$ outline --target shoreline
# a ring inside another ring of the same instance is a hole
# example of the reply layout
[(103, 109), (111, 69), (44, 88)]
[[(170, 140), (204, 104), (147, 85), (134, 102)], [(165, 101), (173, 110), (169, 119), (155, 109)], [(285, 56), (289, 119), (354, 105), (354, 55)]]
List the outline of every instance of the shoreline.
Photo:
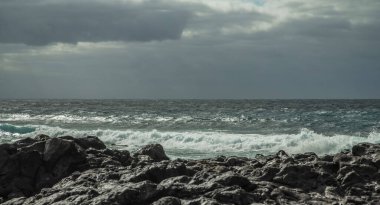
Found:
[(306, 128), (290, 133), (249, 133), (231, 132), (216, 130), (178, 130), (169, 131), (157, 129), (134, 129), (98, 128), (83, 127), (85, 128), (46, 125), (20, 124), (0, 123), (0, 134), (2, 135), (0, 143), (11, 143), (17, 140), (29, 137), (33, 137), (41, 133), (56, 137), (67, 135), (78, 137), (92, 136), (96, 136), (106, 144), (111, 149), (126, 149), (132, 152), (147, 144), (156, 143), (163, 145), (168, 156), (175, 158), (194, 159), (199, 159), (212, 158), (221, 155), (248, 157), (252, 158), (257, 154), (262, 154), (267, 155), (276, 153), (280, 150), (284, 150), (289, 154), (294, 154), (308, 152), (313, 152), (320, 156), (327, 154), (334, 154), (346, 149), (351, 149), (353, 145), (366, 142), (371, 143), (380, 143), (380, 133), (376, 130), (366, 133), (351, 134), (337, 133), (329, 134), (317, 132)]
[(254, 158), (220, 156), (215, 158), (194, 160), (180, 159), (170, 160), (166, 155), (163, 147), (159, 144), (147, 145), (134, 153), (124, 150), (110, 150), (96, 137), (75, 138), (68, 136), (52, 138), (46, 135), (39, 135), (34, 138), (26, 138), (13, 143), (0, 145), (0, 203), (10, 205), (45, 204), (179, 204), (338, 204), (373, 204), (380, 203), (380, 144), (362, 143), (356, 145), (350, 150), (331, 155), (319, 156), (313, 153), (287, 155), (283, 150), (273, 155), (258, 155)]

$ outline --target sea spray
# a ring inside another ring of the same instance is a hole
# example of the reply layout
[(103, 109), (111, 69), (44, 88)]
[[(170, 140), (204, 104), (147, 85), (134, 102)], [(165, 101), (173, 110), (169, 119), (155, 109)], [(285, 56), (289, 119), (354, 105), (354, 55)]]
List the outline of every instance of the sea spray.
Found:
[[(363, 142), (380, 143), (380, 133), (376, 132), (371, 132), (366, 136), (340, 135), (326, 136), (305, 128), (294, 134), (269, 134), (265, 135), (259, 134), (244, 134), (223, 132), (187, 131), (182, 132), (150, 130), (121, 130), (101, 129), (81, 130), (47, 126), (30, 125), (28, 126), (15, 126), (10, 130), (24, 132), (28, 130), (31, 132), (24, 133), (6, 132), (2, 129), (2, 139), (8, 139), (14, 136), (14, 140), (26, 137), (33, 137), (38, 134), (43, 133), (55, 137), (67, 135), (78, 137), (82, 137), (91, 135), (96, 136), (105, 142), (108, 146), (120, 149), (128, 148), (130, 150), (135, 150), (144, 145), (157, 143), (162, 144), (172, 157), (179, 157), (202, 158), (211, 157), (219, 155), (232, 155), (253, 157), (257, 154), (271, 154), (275, 153), (279, 150), (283, 150), (291, 154), (307, 152), (314, 152), (319, 155), (331, 154), (336, 153), (344, 149), (349, 149), (354, 145)], [(2, 124), (0, 127), (4, 127), (8, 128), (13, 126), (9, 124), (6, 125)]]

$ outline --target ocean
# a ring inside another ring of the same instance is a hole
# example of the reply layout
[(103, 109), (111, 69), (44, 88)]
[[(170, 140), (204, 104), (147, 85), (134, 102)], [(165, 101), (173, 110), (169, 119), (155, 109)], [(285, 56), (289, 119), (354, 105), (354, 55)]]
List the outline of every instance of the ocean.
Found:
[(355, 144), (362, 142), (380, 143), (380, 100), (0, 100), (0, 143), (12, 142), (25, 137), (33, 137), (39, 134), (46, 134), (54, 137), (68, 135), (76, 137), (81, 137), (90, 135), (100, 137), (110, 148), (119, 149), (135, 150), (144, 145), (154, 143), (159, 143), (163, 145), (168, 155), (173, 158), (189, 158), (193, 159), (208, 158), (220, 155), (253, 157), (257, 154), (272, 154), (282, 150), (291, 153), (315, 152), (319, 155), (336, 153), (342, 150), (351, 148)]

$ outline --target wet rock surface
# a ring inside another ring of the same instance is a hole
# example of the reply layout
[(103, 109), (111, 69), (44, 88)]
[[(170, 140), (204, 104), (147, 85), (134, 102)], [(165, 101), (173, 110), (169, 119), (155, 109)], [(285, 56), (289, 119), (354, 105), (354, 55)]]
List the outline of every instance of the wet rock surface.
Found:
[(145, 146), (131, 155), (128, 151), (110, 150), (96, 137), (75, 138), (68, 136), (52, 138), (42, 134), (34, 138), (23, 139), (12, 144), (0, 144), (0, 203), (12, 205), (47, 204), (82, 204), (86, 205), (117, 204), (153, 204), (157, 205), (202, 204), (354, 204), (380, 204), (380, 145), (366, 143), (355, 145), (351, 150), (327, 156), (318, 156), (312, 153), (289, 155), (282, 150), (274, 155), (266, 156), (258, 155), (254, 158), (220, 156), (212, 159), (195, 160), (169, 159), (161, 145), (157, 144)]

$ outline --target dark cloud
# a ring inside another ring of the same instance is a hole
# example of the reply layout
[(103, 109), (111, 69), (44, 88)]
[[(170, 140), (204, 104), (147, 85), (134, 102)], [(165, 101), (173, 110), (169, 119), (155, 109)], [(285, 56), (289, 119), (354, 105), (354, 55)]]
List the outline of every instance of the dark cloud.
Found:
[[(50, 34), (33, 43), (21, 41), (30, 45), (0, 44), (0, 98), (380, 98), (380, 51), (380, 5), (377, 0), (366, 0), (362, 2), (353, 0), (338, 1), (318, 0), (310, 2), (298, 0), (266, 1), (273, 4), (265, 8), (238, 8), (249, 1), (221, 0), (200, 1), (148, 0), (138, 3), (101, 3), (89, 4), (82, 0), (84, 6), (79, 6), (87, 15), (80, 15), (78, 10), (65, 8), (79, 3), (41, 4), (29, 6), (35, 8), (50, 7), (50, 12), (39, 12), (59, 22), (66, 37), (71, 36), (69, 40)], [(151, 31), (132, 38), (130, 32), (128, 38), (122, 39), (109, 37), (123, 32), (106, 32), (105, 26), (109, 31), (118, 29), (103, 22), (118, 22), (116, 16), (123, 16), (129, 29), (133, 28)], [(22, 19), (30, 18), (31, 22), (20, 23), (16, 15), (7, 10), (7, 16), (15, 16), (13, 22), (18, 23), (19, 28), (30, 29), (30, 24), (42, 28), (39, 24), (45, 24), (47, 20), (28, 10), (24, 3)], [(171, 38), (155, 30), (150, 22), (156, 22), (165, 32), (172, 31), (169, 21), (176, 22), (183, 22), (180, 30)], [(83, 28), (73, 21), (64, 21), (73, 18), (82, 19)], [(1, 34), (0, 41), (5, 43), (10, 41)], [(180, 40), (150, 41), (162, 39), (177, 39), (182, 34)], [(61, 44), (56, 42), (78, 42), (77, 44)], [(140, 20), (134, 24), (130, 23), (136, 19), (145, 19), (146, 23)], [(52, 43), (44, 46), (32, 46), (29, 44), (43, 44)], [(24, 0), (4, 1), (2, 2), (27, 2)], [(218, 2), (232, 2), (235, 4), (219, 4)], [(102, 41), (120, 40), (126, 43)], [(95, 29), (84, 35), (89, 28)], [(91, 41), (94, 43), (84, 43), (80, 41)], [(103, 11), (108, 15), (99, 15)], [(69, 27), (78, 29), (73, 31)]]
[(189, 17), (189, 13), (182, 9), (171, 9), (159, 4), (146, 5), (143, 3), (118, 3), (113, 1), (103, 2), (97, 1), (47, 1), (37, 0), (32, 2), (27, 0), (8, 1), (0, 1), (0, 43), (22, 43), (30, 45), (44, 45), (55, 42), (74, 43), (82, 41), (92, 42), (109, 41), (144, 41), (174, 39), (179, 39)]

